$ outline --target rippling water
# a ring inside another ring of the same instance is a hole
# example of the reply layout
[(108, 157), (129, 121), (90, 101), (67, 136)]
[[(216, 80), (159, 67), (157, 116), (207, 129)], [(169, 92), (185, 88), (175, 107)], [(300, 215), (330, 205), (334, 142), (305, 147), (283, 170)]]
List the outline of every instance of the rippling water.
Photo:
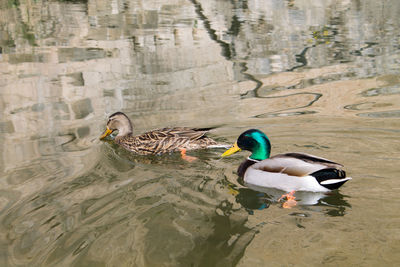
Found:
[[(316, 266), (396, 266), (400, 263), (399, 190), (398, 176), (400, 155), (400, 36), (400, 1), (309, 1), (305, 0), (201, 1), (190, 0), (156, 1), (104, 0), (48, 1), (0, 0), (0, 227), (0, 266)], [(243, 152), (221, 161), (221, 149), (189, 152), (200, 159), (193, 163), (184, 162), (178, 154), (139, 158), (112, 144), (98, 140), (109, 115), (120, 110), (131, 116), (137, 133), (164, 126), (216, 127), (210, 135), (221, 142), (232, 143), (243, 130), (256, 127), (266, 132), (272, 141), (272, 154), (298, 150), (342, 162), (353, 179), (331, 195), (297, 192), (298, 206), (285, 210), (277, 199), (282, 193), (269, 189), (244, 187), (237, 183), (236, 168), (247, 154)]]

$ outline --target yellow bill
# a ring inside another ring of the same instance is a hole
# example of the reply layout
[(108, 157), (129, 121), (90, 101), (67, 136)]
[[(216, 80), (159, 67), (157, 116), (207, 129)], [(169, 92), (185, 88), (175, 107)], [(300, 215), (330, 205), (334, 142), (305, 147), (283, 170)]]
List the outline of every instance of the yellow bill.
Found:
[(236, 142), (233, 146), (222, 154), (221, 157), (224, 157), (229, 156), (239, 151), (241, 151), (241, 150), (238, 146)]
[(105, 131), (100, 137), (100, 139), (103, 139), (112, 133), (114, 131), (111, 130), (107, 127)]

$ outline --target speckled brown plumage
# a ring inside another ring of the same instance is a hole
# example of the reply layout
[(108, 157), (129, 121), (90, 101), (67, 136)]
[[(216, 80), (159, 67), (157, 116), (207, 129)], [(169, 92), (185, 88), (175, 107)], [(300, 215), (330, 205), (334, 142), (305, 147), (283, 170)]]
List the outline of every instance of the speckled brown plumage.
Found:
[(213, 146), (218, 146), (218, 143), (212, 139), (206, 136), (208, 129), (200, 129), (181, 127), (166, 128), (154, 130), (138, 135), (132, 135), (132, 125), (128, 117), (123, 112), (118, 112), (110, 115), (107, 125), (107, 129), (101, 137), (101, 139), (107, 136), (117, 129), (119, 134), (115, 137), (115, 142), (130, 151), (142, 155), (147, 155), (167, 153), (177, 151), (184, 149), (188, 150), (203, 149)]

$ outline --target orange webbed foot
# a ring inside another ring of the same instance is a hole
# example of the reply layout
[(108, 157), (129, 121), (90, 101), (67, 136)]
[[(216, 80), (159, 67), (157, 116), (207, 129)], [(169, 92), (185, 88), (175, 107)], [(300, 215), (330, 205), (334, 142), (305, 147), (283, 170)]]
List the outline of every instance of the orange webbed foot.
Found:
[(287, 209), (290, 208), (291, 208), (297, 205), (297, 201), (295, 199), (296, 197), (294, 195), (295, 191), (294, 190), (289, 193), (285, 194), (283, 194), (278, 200), (278, 202), (285, 198), (286, 198), (286, 200), (282, 205), (282, 207)]
[(186, 151), (188, 150), (185, 149), (180, 149), (181, 153), (181, 155), (182, 159), (189, 162), (193, 162), (194, 161), (198, 159), (195, 157), (190, 156), (186, 155)]

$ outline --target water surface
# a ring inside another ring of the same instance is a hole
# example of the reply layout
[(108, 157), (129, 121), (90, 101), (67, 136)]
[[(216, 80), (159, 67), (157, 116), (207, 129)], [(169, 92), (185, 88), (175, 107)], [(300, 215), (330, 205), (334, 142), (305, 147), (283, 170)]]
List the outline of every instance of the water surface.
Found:
[[(234, 1), (102, 1), (12, 1), (0, 0), (0, 19), (0, 266), (320, 266), (396, 266), (400, 263), (399, 190), (398, 175), (400, 159), (400, 70), (400, 1), (380, 1)], [(267, 133), (272, 143), (272, 154), (293, 151), (310, 153), (343, 163), (352, 180), (331, 194), (297, 193), (299, 205), (285, 210), (277, 199), (282, 192), (267, 189), (242, 187), (237, 181), (236, 168), (248, 154), (244, 151), (221, 161), (221, 149), (189, 152), (200, 159), (193, 163), (184, 162), (178, 154), (148, 157), (136, 157), (113, 144), (98, 141), (109, 114), (121, 110), (131, 118), (137, 133), (164, 126), (215, 127), (210, 135), (223, 143), (233, 143), (241, 132), (249, 128), (259, 128)]]

